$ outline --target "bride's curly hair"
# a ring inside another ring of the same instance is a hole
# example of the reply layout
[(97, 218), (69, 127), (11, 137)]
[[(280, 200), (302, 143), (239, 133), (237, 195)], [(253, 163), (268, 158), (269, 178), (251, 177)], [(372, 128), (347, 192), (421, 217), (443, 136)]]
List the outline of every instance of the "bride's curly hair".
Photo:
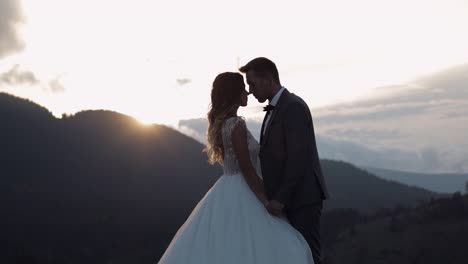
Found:
[(209, 122), (207, 134), (207, 145), (203, 152), (207, 153), (210, 164), (214, 164), (217, 162), (222, 165), (224, 155), (223, 150), (223, 146), (221, 132), (222, 125), (227, 118), (233, 116), (240, 105), (241, 95), (244, 90), (244, 82), (243, 77), (240, 73), (230, 72), (226, 72), (218, 75), (215, 79), (212, 85), (211, 96), (211, 101), (210, 108), (207, 114), (207, 117)]

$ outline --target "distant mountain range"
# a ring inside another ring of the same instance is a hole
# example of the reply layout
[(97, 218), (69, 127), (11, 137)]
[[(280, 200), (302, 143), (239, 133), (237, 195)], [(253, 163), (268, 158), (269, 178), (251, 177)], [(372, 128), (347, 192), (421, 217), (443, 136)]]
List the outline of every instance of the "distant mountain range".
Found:
[[(158, 125), (142, 126), (133, 118), (114, 112), (101, 110), (80, 112), (75, 115), (57, 119), (46, 109), (32, 102), (0, 92), (0, 203), (4, 217), (0, 218), (0, 263), (94, 263), (113, 262), (118, 263), (155, 262), (166, 248), (170, 240), (196, 204), (222, 173), (220, 166), (210, 166), (202, 150), (204, 146), (193, 139), (165, 126)], [(326, 210), (349, 208), (363, 212), (370, 212), (383, 208), (391, 208), (398, 205), (413, 206), (438, 195), (429, 191), (381, 179), (348, 163), (326, 160), (322, 164), (332, 197), (326, 204)]]
[[(341, 140), (337, 140), (320, 134), (316, 134), (316, 138), (319, 154), (321, 158), (335, 160), (341, 160), (355, 165), (383, 179), (394, 181), (411, 186), (423, 188), (436, 192), (444, 193), (465, 192), (465, 185), (468, 180), (468, 173), (418, 173), (401, 171), (397, 170), (383, 169), (386, 165), (392, 168), (399, 168), (397, 160), (405, 158), (401, 152), (390, 151), (383, 153), (379, 153), (360, 145), (354, 143)], [(179, 121), (178, 127), (180, 131), (194, 138), (200, 142), (205, 143), (205, 136), (207, 128), (207, 123), (206, 119), (190, 119)], [(251, 119), (247, 119), (247, 125), (254, 136), (259, 135), (259, 130), (260, 126), (259, 121)], [(406, 162), (411, 163), (414, 157), (407, 157)]]
[(375, 168), (363, 168), (367, 171), (381, 178), (402, 183), (411, 186), (415, 186), (436, 192), (440, 193), (444, 193), (465, 192), (468, 184), (468, 174), (428, 174), (408, 172)]

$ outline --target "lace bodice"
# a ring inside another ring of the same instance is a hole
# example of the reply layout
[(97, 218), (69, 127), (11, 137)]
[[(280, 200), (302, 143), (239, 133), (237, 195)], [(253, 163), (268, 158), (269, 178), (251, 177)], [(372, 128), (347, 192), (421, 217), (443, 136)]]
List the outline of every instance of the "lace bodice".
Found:
[(232, 132), (235, 127), (240, 125), (245, 127), (247, 131), (247, 140), (250, 157), (250, 160), (255, 168), (258, 176), (262, 177), (261, 176), (260, 162), (258, 156), (260, 148), (259, 144), (250, 132), (246, 127), (245, 120), (241, 117), (232, 117), (225, 120), (222, 129), (222, 137), (224, 148), (224, 155), (223, 168), (224, 174), (233, 174), (240, 173), (241, 171), (238, 161), (234, 151), (231, 138)]

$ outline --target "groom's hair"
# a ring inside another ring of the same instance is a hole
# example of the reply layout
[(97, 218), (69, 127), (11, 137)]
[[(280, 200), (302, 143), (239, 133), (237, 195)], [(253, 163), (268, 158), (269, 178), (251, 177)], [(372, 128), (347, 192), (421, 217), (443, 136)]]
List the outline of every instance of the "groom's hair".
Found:
[(252, 60), (245, 65), (240, 68), (239, 71), (243, 73), (247, 73), (249, 71), (253, 71), (260, 75), (261, 76), (265, 76), (269, 74), (279, 85), (280, 83), (279, 74), (276, 65), (270, 60), (264, 57), (259, 57)]

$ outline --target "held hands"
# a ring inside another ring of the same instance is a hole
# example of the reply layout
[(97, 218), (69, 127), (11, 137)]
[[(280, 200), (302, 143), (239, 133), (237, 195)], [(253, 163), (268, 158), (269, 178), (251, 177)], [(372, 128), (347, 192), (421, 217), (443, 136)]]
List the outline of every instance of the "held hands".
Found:
[(276, 200), (271, 200), (264, 204), (269, 213), (275, 216), (280, 217), (284, 215), (283, 208), (284, 210), (284, 205), (280, 202)]
[(265, 193), (263, 182), (260, 178), (256, 178), (257, 180), (255, 188), (256, 189), (255, 193), (257, 197), (263, 204), (270, 214), (274, 216), (281, 217), (285, 215), (284, 211), (283, 210), (285, 206), (280, 202), (276, 200), (268, 200), (268, 199)]

